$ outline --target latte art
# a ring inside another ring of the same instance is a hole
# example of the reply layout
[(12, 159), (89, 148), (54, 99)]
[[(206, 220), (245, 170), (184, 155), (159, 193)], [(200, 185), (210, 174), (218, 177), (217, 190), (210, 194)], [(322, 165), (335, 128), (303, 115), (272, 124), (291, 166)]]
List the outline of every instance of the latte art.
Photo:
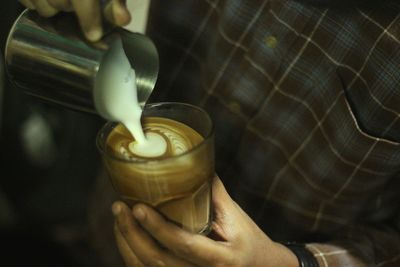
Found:
[[(191, 149), (194, 145), (190, 139), (184, 135), (179, 129), (168, 127), (168, 129), (166, 125), (160, 125), (162, 124), (156, 125), (152, 124), (144, 128), (145, 134), (146, 132), (146, 137), (151, 136), (151, 134), (157, 135), (163, 138), (163, 140), (167, 143), (165, 154), (168, 150), (170, 156), (179, 155)], [(135, 141), (134, 144), (138, 144)]]
[(146, 138), (146, 142), (139, 142), (135, 141), (123, 125), (118, 125), (109, 137), (108, 143), (109, 147), (117, 157), (122, 157), (127, 160), (144, 159), (152, 158), (157, 159), (180, 155), (190, 150), (202, 141), (203, 138), (195, 131), (188, 126), (178, 122), (164, 118), (148, 117), (143, 121), (143, 128)]

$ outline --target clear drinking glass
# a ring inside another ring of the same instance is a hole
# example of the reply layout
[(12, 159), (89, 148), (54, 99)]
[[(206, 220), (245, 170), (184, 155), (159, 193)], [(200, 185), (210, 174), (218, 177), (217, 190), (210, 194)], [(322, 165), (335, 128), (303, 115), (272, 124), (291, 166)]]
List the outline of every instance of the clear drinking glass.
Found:
[(193, 233), (208, 234), (211, 229), (212, 215), (211, 185), (214, 174), (214, 147), (213, 124), (208, 114), (200, 108), (189, 104), (179, 103), (156, 103), (145, 106), (142, 117), (142, 122), (149, 118), (166, 118), (184, 124), (199, 133), (203, 140), (189, 150), (181, 154), (160, 159), (128, 159), (117, 156), (107, 149), (107, 140), (111, 132), (119, 123), (107, 122), (99, 132), (96, 141), (109, 176), (115, 190), (126, 203), (131, 206), (137, 203), (145, 203), (154, 207), (168, 219), (185, 229)]

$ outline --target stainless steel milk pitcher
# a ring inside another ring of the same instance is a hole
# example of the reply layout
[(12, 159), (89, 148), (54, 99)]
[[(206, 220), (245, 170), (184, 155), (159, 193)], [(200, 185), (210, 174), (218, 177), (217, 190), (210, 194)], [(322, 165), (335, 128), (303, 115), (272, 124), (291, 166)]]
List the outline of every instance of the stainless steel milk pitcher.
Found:
[(6, 70), (13, 84), (27, 93), (45, 100), (82, 111), (95, 112), (93, 97), (93, 91), (96, 77), (103, 58), (107, 52), (113, 40), (117, 36), (121, 37), (125, 52), (136, 74), (136, 81), (138, 93), (138, 100), (142, 106), (146, 102), (154, 87), (158, 76), (159, 62), (157, 50), (152, 41), (144, 35), (130, 32), (121, 28), (115, 28), (100, 41), (95, 43), (88, 42), (82, 34), (75, 16), (67, 13), (59, 14), (51, 18), (44, 18), (38, 15), (35, 11), (25, 10), (15, 22), (8, 37), (5, 53)]

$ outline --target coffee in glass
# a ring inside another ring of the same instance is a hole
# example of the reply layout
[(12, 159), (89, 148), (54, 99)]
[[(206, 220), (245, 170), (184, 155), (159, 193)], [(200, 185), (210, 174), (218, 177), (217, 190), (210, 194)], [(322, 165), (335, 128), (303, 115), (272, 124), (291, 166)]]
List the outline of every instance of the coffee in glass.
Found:
[(97, 144), (102, 154), (104, 162), (114, 188), (125, 202), (131, 206), (137, 203), (145, 203), (154, 207), (171, 221), (191, 232), (205, 234), (210, 231), (212, 217), (211, 202), (211, 185), (214, 174), (213, 128), (211, 120), (205, 111), (192, 105), (180, 103), (159, 103), (145, 106), (142, 117), (142, 127), (147, 138), (153, 138), (153, 143), (160, 147), (140, 149), (130, 133), (122, 124), (109, 122), (100, 130), (97, 140)]

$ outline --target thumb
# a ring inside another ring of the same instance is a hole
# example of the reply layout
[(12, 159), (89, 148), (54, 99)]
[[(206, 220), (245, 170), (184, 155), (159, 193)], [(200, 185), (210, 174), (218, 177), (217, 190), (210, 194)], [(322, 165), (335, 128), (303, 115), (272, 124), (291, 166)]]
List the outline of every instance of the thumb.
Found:
[(241, 210), (236, 203), (230, 196), (226, 190), (220, 178), (216, 176), (213, 181), (212, 194), (213, 205), (214, 211), (213, 232), (211, 234), (211, 238), (215, 240), (223, 240), (227, 241), (231, 240), (237, 231), (238, 225), (240, 225), (242, 221), (242, 215), (240, 211)]
[(220, 210), (223, 209), (229, 209), (233, 206), (235, 205), (234, 202), (226, 190), (225, 187), (222, 182), (218, 176), (216, 176), (213, 181), (212, 190), (212, 197), (213, 203), (216, 209)]
[(229, 220), (229, 219), (234, 220), (238, 216), (242, 216), (244, 212), (242, 210), (234, 200), (230, 196), (222, 182), (218, 176), (216, 176), (213, 181), (212, 192), (212, 199), (214, 207), (215, 213), (223, 217), (224, 219)]
[(111, 23), (118, 26), (124, 26), (128, 24), (131, 20), (131, 15), (127, 7), (126, 0), (111, 0), (106, 6), (104, 10), (104, 15), (107, 20)]

